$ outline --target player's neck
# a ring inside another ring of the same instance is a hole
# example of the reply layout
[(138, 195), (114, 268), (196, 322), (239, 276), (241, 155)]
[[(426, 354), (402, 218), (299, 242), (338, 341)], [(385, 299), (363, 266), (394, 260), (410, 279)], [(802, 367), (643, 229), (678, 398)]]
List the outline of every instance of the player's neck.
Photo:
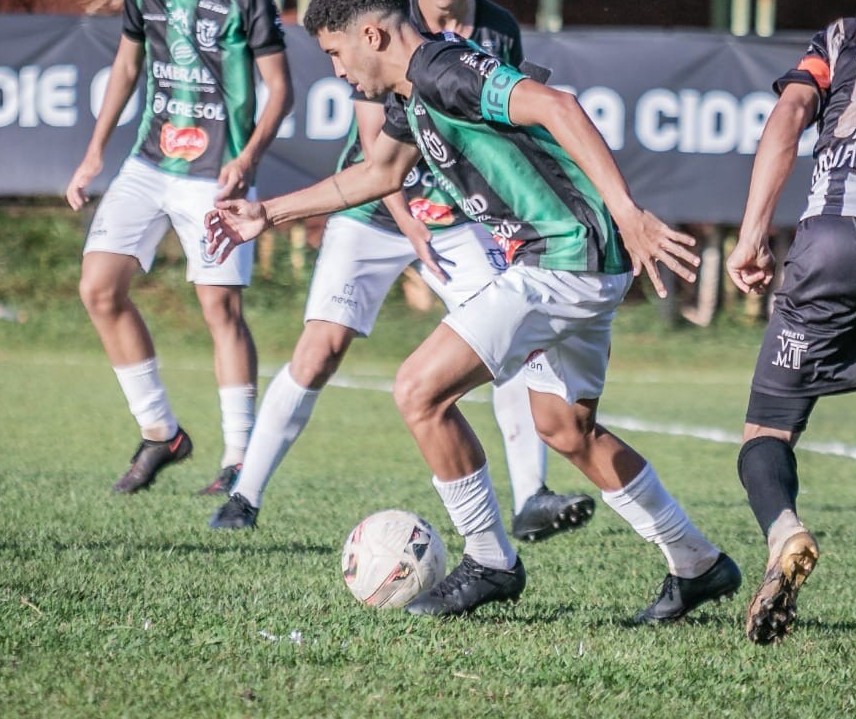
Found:
[(424, 9), (420, 3), (420, 11), (427, 28), (431, 33), (448, 32), (453, 32), (467, 39), (473, 34), (476, 14), (476, 0), (448, 0), (438, 8), (430, 3), (424, 3), (432, 7)]
[(394, 73), (395, 81), (392, 91), (397, 94), (409, 98), (412, 90), (412, 84), (407, 78), (407, 71), (414, 53), (425, 42), (425, 38), (421, 35), (415, 27), (406, 23), (390, 40), (388, 60), (388, 66)]

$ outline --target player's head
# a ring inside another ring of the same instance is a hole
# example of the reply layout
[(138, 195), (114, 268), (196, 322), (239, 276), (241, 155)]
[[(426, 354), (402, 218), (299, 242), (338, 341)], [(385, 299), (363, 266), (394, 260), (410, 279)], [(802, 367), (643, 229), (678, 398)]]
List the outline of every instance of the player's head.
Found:
[(389, 45), (390, 38), (403, 26), (409, 24), (410, 0), (312, 0), (303, 18), (304, 26), (309, 33), (317, 37), (322, 49), (331, 57), (336, 75), (357, 86), (369, 97), (381, 95), (392, 88), (394, 81), (384, 69), (383, 54)]

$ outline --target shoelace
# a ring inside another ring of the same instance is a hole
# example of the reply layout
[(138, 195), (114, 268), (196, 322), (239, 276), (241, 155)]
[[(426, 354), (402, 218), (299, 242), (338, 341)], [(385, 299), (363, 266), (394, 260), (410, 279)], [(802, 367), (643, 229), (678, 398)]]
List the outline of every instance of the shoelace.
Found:
[(674, 592), (677, 580), (677, 577), (671, 574), (668, 574), (662, 583), (658, 597), (660, 598), (667, 594), (670, 600), (674, 600)]
[(463, 560), (459, 566), (455, 568), (450, 575), (436, 586), (431, 592), (437, 596), (444, 597), (462, 589), (464, 585), (477, 578), (482, 574), (482, 567), (467, 555), (464, 555)]

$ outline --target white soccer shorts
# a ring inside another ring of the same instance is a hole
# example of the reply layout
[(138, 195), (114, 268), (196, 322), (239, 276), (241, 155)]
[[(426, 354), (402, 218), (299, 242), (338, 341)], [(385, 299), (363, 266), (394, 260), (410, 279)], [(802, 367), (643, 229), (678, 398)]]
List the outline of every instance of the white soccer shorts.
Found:
[[(417, 259), (410, 241), (404, 235), (383, 230), (341, 215), (332, 215), (327, 222), (306, 305), (304, 321), (321, 320), (346, 326), (364, 337), (370, 334), (384, 299), (393, 283), (405, 268)], [(431, 244), (441, 258), (440, 264), (452, 278), (443, 284), (418, 262), (417, 268), (421, 275), (449, 309), (472, 297), (503, 271), (506, 266), (504, 256), (487, 229), (475, 223), (468, 223), (445, 230), (433, 230)]]
[[(179, 238), (187, 260), (187, 281), (202, 285), (247, 286), (251, 280), (255, 242), (243, 243), (220, 265), (216, 264), (217, 257), (207, 253), (204, 215), (213, 208), (218, 188), (215, 180), (187, 177), (166, 173), (133, 156), (125, 162), (100, 202), (87, 237), (84, 253), (99, 251), (136, 257), (145, 273), (151, 269), (157, 247), (171, 224)], [(248, 199), (255, 199), (254, 187), (247, 195)]]
[(632, 273), (614, 275), (545, 270), (521, 265), (514, 265), (473, 298), (451, 311), (443, 321), (472, 348), (492, 373), (498, 385), (512, 378), (523, 367), (527, 386), (534, 391), (558, 395), (571, 404), (580, 399), (594, 399), (602, 395), (609, 353), (612, 318), (633, 281)]

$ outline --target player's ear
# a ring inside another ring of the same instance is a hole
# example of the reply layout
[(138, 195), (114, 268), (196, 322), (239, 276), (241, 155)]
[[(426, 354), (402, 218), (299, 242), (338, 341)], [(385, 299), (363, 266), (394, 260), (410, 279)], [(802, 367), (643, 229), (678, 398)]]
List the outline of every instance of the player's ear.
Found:
[(367, 43), (369, 48), (376, 51), (384, 48), (386, 44), (386, 34), (384, 30), (377, 25), (371, 23), (367, 23), (363, 26), (361, 34), (363, 38)]

